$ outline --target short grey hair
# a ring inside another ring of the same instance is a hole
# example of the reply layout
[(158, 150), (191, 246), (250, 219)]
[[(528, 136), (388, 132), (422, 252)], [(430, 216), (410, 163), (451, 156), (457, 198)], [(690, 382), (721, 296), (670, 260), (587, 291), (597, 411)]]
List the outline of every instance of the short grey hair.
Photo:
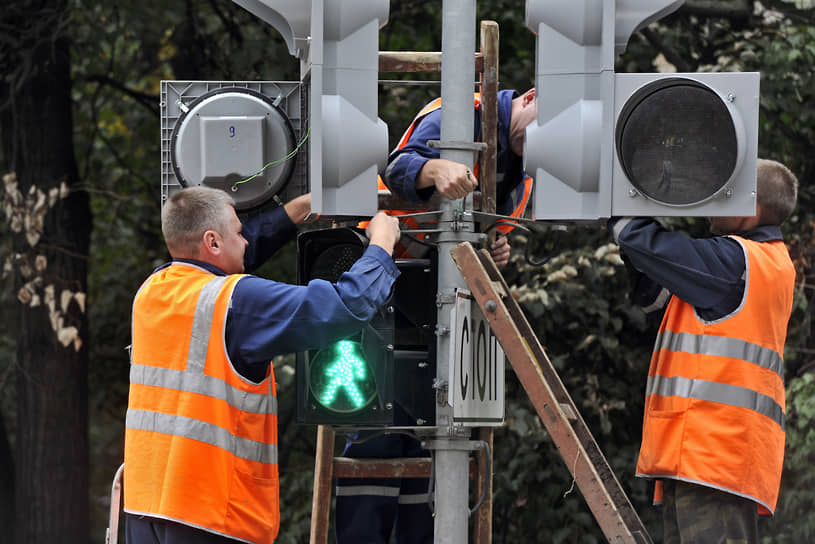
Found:
[(183, 258), (195, 258), (198, 253), (203, 234), (208, 230), (213, 230), (221, 234), (226, 233), (229, 217), (227, 206), (235, 207), (235, 201), (231, 196), (222, 190), (204, 186), (195, 186), (182, 189), (174, 193), (163, 206), (161, 214), (161, 225), (166, 244), (171, 256)]
[(776, 161), (767, 159), (757, 159), (757, 195), (761, 210), (760, 223), (764, 225), (780, 225), (788, 219), (794, 210), (797, 201), (798, 181), (795, 175), (784, 165)]

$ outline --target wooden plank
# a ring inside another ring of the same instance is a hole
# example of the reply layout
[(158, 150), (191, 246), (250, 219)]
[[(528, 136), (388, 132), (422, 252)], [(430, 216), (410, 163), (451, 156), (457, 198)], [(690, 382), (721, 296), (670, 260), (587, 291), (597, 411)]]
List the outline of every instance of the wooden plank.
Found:
[(334, 460), (334, 475), (338, 478), (369, 478), (386, 477), (391, 478), (426, 478), (431, 475), (432, 458), (400, 458), (378, 459), (364, 459), (337, 457)]
[(485, 65), (481, 75), (481, 141), (487, 144), (487, 149), (480, 154), (479, 178), (479, 188), (482, 194), (481, 210), (486, 213), (496, 213), (496, 179), (497, 157), (497, 116), (498, 70), (498, 25), (493, 21), (483, 21), (481, 27), (481, 50), (485, 60)]
[[(480, 25), (480, 50), (483, 57), (483, 68), (480, 72), (481, 110), (481, 141), (487, 144), (487, 148), (480, 153), (479, 182), (482, 197), (479, 208), (485, 213), (495, 213), (496, 209), (497, 130), (497, 106), (499, 55), (499, 24), (494, 21), (482, 21)], [(475, 544), (491, 544), (493, 529), (493, 467), (487, 464), (486, 452), (482, 450), (478, 453), (479, 476), (476, 482), (476, 496), (480, 497), (486, 491), (485, 499), (476, 513), (474, 532)], [(479, 438), (488, 444), (490, 455), (494, 453), (494, 431), (492, 427), (479, 428)], [(487, 244), (495, 240), (496, 232), (494, 228), (488, 235)]]
[[(379, 73), (397, 72), (400, 73), (441, 72), (441, 66), (442, 52), (392, 51), (379, 51)], [(475, 66), (476, 73), (483, 71), (483, 56), (477, 53), (474, 58)]]
[(317, 429), (317, 437), (311, 522), (310, 529), (310, 544), (326, 544), (328, 536), (329, 520), (332, 491), (332, 481), (334, 441), (335, 434), (332, 428), (326, 425), (319, 425)]
[[(431, 476), (432, 466), (432, 461), (431, 457), (408, 458), (370, 459), (335, 457), (333, 461), (334, 478), (427, 478)], [(476, 460), (471, 459), (469, 469), (470, 477), (476, 477), (478, 473), (478, 466)]]

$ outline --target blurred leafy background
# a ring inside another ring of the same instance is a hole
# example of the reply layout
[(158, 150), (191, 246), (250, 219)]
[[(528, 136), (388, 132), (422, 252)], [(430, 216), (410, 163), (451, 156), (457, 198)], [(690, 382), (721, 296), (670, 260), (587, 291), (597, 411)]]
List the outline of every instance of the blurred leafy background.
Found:
[[(88, 195), (90, 215), (81, 219), (91, 228), (87, 258), (87, 340), (79, 354), (88, 362), (76, 370), (87, 383), (87, 425), (75, 424), (77, 436), (87, 435), (88, 466), (54, 467), (22, 462), (21, 430), (48, 424), (22, 405), (21, 392), (32, 378), (19, 347), (34, 333), (28, 313), (38, 311), (19, 302), (20, 271), (6, 265), (0, 300), (7, 309), (0, 316), (0, 519), (18, 544), (32, 542), (23, 529), (48, 517), (58, 542), (104, 542), (111, 479), (122, 458), (124, 416), (127, 398), (130, 304), (138, 284), (167, 257), (159, 229), (160, 186), (159, 89), (160, 80), (299, 80), (299, 67), (274, 29), (227, 0), (129, 1), (115, 0), (7, 0), (0, 15), (3, 37), (0, 41), (0, 163), (3, 174), (22, 168), (17, 147), (28, 127), (13, 123), (14, 111), (27, 99), (25, 82), (37, 81), (38, 91), (48, 92), (31, 60), (37, 47), (67, 47), (71, 82), (53, 82), (69, 86), (72, 117), (67, 128), (77, 169), (70, 191)], [(815, 77), (815, 8), (811, 1), (689, 0), (681, 10), (635, 34), (617, 65), (618, 72), (685, 71), (761, 71), (760, 155), (785, 162), (800, 177), (799, 207), (784, 232), (798, 269), (798, 287), (787, 347), (787, 453), (778, 515), (759, 525), (766, 542), (810, 542), (815, 536), (815, 392), (812, 324), (815, 163)], [(659, 512), (650, 506), (650, 486), (632, 477), (640, 438), (645, 376), (657, 322), (631, 305), (618, 251), (598, 225), (559, 232), (541, 228), (512, 235), (513, 259), (504, 274), (616, 474), (656, 541), (661, 539)], [(507, 370), (507, 423), (495, 433), (494, 542), (600, 542), (604, 539), (578, 491), (569, 494), (570, 474), (513, 374)], [(315, 428), (294, 424), (293, 359), (287, 356), (275, 363), (280, 395), (282, 543), (308, 542)], [(500, 87), (525, 90), (534, 84), (534, 36), (525, 26), (523, 0), (477, 0), (478, 20), (496, 20), (500, 26)], [(439, 51), (441, 46), (441, 1), (391, 0), (389, 22), (380, 32), (380, 50)], [(379, 113), (390, 127), (391, 147), (422, 105), (440, 93), (439, 85), (407, 85), (387, 81), (380, 86)], [(294, 281), (294, 250), (290, 244), (259, 274), (284, 281)], [(0, 252), (6, 262), (21, 250), (7, 207)], [(57, 513), (87, 497), (87, 523), (64, 523)], [(85, 486), (68, 486), (54, 471), (86, 471)], [(706, 230), (702, 221), (678, 219), (670, 223), (698, 235)], [(60, 442), (41, 445), (58, 458), (70, 444)], [(533, 258), (549, 257), (544, 265), (532, 264)], [(439, 77), (414, 75), (404, 78), (431, 80)]]

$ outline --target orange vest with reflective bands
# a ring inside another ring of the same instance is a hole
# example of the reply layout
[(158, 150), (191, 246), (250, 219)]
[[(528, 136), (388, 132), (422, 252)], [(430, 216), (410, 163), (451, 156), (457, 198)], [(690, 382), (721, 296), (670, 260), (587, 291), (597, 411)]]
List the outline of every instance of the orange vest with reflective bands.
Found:
[[(439, 97), (423, 107), (416, 116), (397, 144), (396, 149), (401, 149), (405, 147), (417, 125), (425, 116), (441, 107), (441, 98)], [(521, 217), (531, 194), (533, 178), (526, 176), (524, 180), (524, 196), (516, 208), (511, 214), (512, 217)], [(394, 251), (395, 257), (406, 257), (415, 256), (409, 247), (398, 245)], [(411, 217), (404, 218), (403, 222), (411, 229), (421, 228), (421, 224)], [(378, 192), (390, 192), (381, 176), (378, 176)], [(388, 215), (396, 216), (414, 213), (413, 211), (393, 210), (387, 210)], [(500, 232), (507, 233), (513, 229), (513, 225), (503, 224), (496, 227)], [(480, 93), (474, 93), (474, 108), (479, 111), (481, 104)], [(480, 164), (476, 162), (472, 168), (475, 179), (479, 177)], [(369, 222), (360, 222), (359, 227), (364, 229)], [(423, 240), (425, 235), (420, 233), (416, 238)], [(414, 248), (420, 252), (421, 248)]]
[(243, 275), (217, 276), (191, 264), (175, 263), (147, 278), (134, 299), (132, 322), (131, 383), (126, 422), (124, 486), (124, 508), (127, 513), (170, 520), (246, 542), (270, 544), (274, 541), (280, 527), (276, 388), (271, 363), (265, 379), (257, 384), (247, 381), (234, 371), (225, 348), (225, 323), (233, 289)]
[[(698, 318), (692, 306), (674, 296), (669, 303), (658, 334), (648, 375), (642, 444), (637, 467), (638, 477), (671, 478), (714, 488), (755, 501), (760, 514), (772, 514), (776, 507), (784, 456), (785, 430), (785, 400), (783, 352), (792, 305), (795, 271), (783, 241), (760, 243), (733, 236), (743, 246), (746, 256), (745, 295), (740, 306), (731, 314), (714, 322), (704, 322)], [(661, 482), (657, 482), (656, 502), (661, 501)]]

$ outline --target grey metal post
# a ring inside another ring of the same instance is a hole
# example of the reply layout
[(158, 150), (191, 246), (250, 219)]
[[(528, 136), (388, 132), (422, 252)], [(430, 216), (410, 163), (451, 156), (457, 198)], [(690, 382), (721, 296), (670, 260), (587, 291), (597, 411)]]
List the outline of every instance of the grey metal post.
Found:
[[(476, 18), (475, 0), (444, 0), (442, 20), (441, 129), (441, 158), (469, 165), (473, 165), (473, 150), (453, 149), (450, 144), (473, 143), (473, 84), (475, 77), (474, 61)], [(446, 403), (447, 395), (441, 395), (443, 402), (437, 403), (437, 439), (435, 449), (435, 543), (464, 544), (468, 541), (468, 481), (469, 451), (455, 444), (469, 439), (465, 429), (453, 427), (452, 408)], [(438, 241), (439, 261), (437, 302), (438, 306), (437, 378), (440, 384), (449, 378), (451, 314), (455, 288), (466, 288), (466, 284), (457, 269), (449, 251), (462, 241), (473, 239), (473, 223), (462, 219), (464, 200), (452, 201), (443, 198), (441, 204), (442, 215), (439, 224), (441, 231)]]

